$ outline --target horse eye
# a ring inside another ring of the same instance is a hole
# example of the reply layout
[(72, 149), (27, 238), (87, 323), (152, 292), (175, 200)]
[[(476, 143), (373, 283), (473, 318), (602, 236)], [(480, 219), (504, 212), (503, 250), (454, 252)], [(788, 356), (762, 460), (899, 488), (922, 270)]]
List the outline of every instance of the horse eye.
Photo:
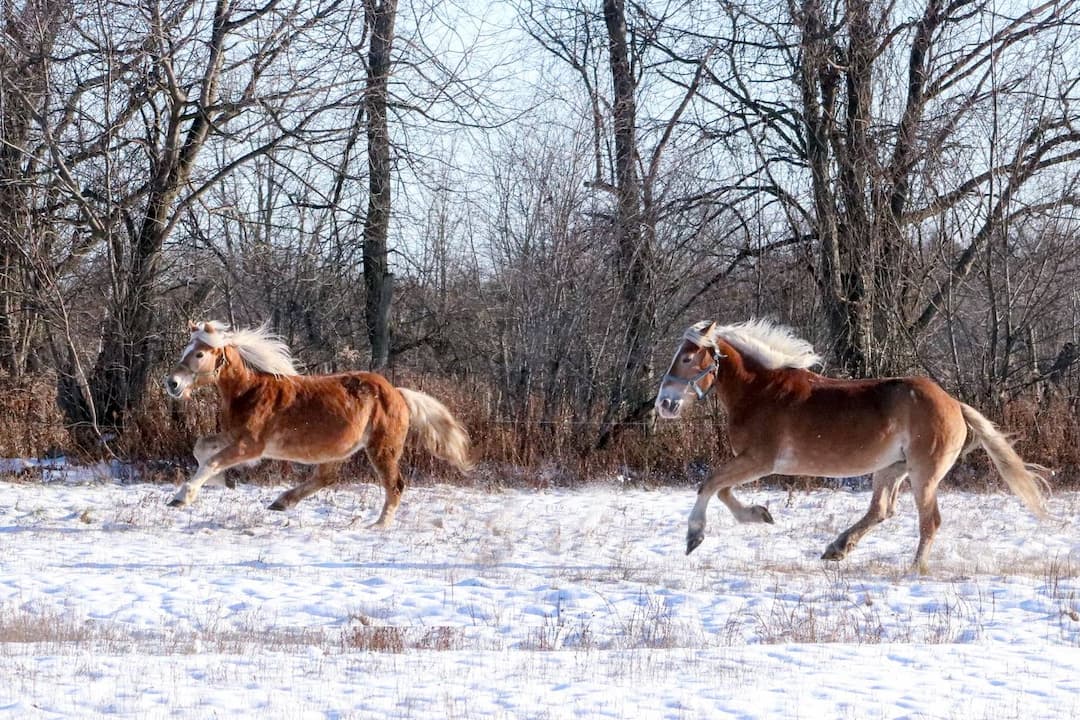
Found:
[(204, 357), (205, 353), (202, 351), (196, 353), (195, 357), (197, 358), (195, 359), (201, 359)]

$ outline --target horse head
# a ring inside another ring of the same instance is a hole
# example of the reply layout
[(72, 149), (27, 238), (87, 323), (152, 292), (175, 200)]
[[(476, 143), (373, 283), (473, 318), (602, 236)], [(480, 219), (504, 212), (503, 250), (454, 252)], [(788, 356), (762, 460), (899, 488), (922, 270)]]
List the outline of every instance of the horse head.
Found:
[(655, 407), (660, 417), (667, 419), (678, 418), (684, 405), (704, 398), (714, 387), (721, 356), (713, 338), (716, 323), (706, 321), (692, 326), (685, 332), (669, 367), (662, 379), (655, 403)]
[(199, 323), (189, 321), (190, 340), (172, 371), (165, 379), (165, 390), (170, 397), (177, 399), (189, 397), (192, 389), (215, 381), (217, 374), (225, 360), (225, 327), (219, 324), (211, 322)]

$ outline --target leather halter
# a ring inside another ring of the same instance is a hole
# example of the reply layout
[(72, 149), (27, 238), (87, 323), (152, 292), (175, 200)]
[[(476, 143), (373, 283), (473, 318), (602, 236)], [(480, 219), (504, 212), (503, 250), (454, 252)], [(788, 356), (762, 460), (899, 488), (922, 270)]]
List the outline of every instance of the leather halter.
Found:
[(669, 372), (662, 378), (662, 384), (670, 381), (689, 386), (694, 391), (698, 401), (704, 400), (717, 384), (715, 379), (708, 389), (703, 391), (698, 383), (710, 374), (716, 374), (720, 366), (720, 360), (726, 357), (715, 348), (708, 348), (712, 358), (712, 363), (692, 378), (683, 378), (673, 375)]
[(212, 380), (216, 382), (222, 368), (229, 364), (225, 348), (220, 348), (221, 351), (217, 358), (213, 370), (198, 371), (188, 370), (192, 374), (193, 378), (198, 378), (201, 376), (212, 376)]

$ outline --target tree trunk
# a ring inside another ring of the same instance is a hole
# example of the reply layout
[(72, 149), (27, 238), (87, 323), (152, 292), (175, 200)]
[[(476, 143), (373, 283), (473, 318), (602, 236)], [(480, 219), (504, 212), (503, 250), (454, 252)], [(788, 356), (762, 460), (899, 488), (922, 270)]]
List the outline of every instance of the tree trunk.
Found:
[(200, 95), (192, 108), (173, 107), (164, 146), (157, 149), (148, 197), (128, 257), (113, 256), (118, 279), (102, 335), (101, 349), (90, 377), (89, 387), (96, 413), (91, 417), (70, 418), (78, 423), (95, 422), (99, 428), (122, 430), (126, 413), (141, 402), (146, 389), (149, 370), (156, 360), (157, 316), (157, 285), (161, 268), (161, 252), (169, 230), (174, 203), (189, 180), (197, 157), (211, 129), (210, 112), (217, 100), (230, 8), (228, 0), (217, 0), (207, 62), (201, 80)]
[(391, 205), (391, 181), (390, 142), (387, 123), (388, 83), (392, 63), (391, 56), (397, 5), (397, 0), (365, 0), (365, 20), (369, 35), (369, 43), (366, 94), (369, 185), (368, 208), (364, 226), (363, 260), (366, 297), (365, 317), (371, 352), (371, 369), (383, 369), (388, 363), (390, 345), (389, 313), (392, 301), (392, 277), (388, 269), (388, 233)]
[[(42, 221), (33, 204), (33, 184), (25, 179), (35, 160), (26, 156), (34, 113), (45, 103), (42, 99), (48, 92), (47, 65), (39, 59), (49, 55), (61, 27), (61, 22), (67, 3), (46, 1), (21, 5), (4, 2), (0, 17), (0, 24), (6, 36), (0, 48), (0, 237), (0, 368), (14, 376), (24, 374), (32, 360), (34, 337), (39, 335), (41, 318), (39, 301), (40, 284), (33, 267), (39, 248)], [(11, 92), (10, 88), (18, 88), (18, 93)]]
[(629, 57), (624, 0), (604, 0), (603, 7), (609, 43), (609, 54), (614, 94), (612, 113), (614, 126), (617, 206), (614, 227), (620, 286), (620, 296), (625, 314), (626, 325), (622, 346), (622, 362), (611, 392), (600, 443), (605, 444), (610, 435), (611, 425), (622, 414), (622, 421), (641, 419), (651, 406), (651, 383), (653, 371), (650, 352), (656, 320), (656, 301), (653, 277), (654, 233), (642, 210), (636, 138), (636, 84)]
[(157, 336), (156, 287), (161, 261), (161, 251), (164, 238), (162, 213), (167, 213), (167, 206), (157, 199), (147, 215), (127, 266), (122, 269), (124, 280), (105, 324), (101, 349), (90, 378), (90, 388), (97, 411), (96, 421), (102, 428), (121, 429), (128, 410), (139, 404), (145, 392), (150, 368), (157, 360), (159, 349), (154, 342)]

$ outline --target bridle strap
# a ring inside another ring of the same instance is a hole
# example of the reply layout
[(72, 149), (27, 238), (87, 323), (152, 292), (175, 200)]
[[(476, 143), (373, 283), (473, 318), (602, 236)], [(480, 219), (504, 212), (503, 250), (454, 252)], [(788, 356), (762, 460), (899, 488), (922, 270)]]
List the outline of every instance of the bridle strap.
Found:
[(217, 358), (213, 369), (205, 371), (193, 371), (189, 370), (194, 378), (198, 378), (201, 376), (212, 376), (215, 382), (222, 368), (229, 364), (224, 348), (222, 348), (220, 353)]
[(673, 375), (669, 372), (663, 377), (662, 382), (673, 382), (689, 386), (693, 390), (699, 401), (703, 400), (711, 391), (716, 385), (715, 377), (713, 383), (708, 389), (703, 391), (699, 385), (700, 381), (711, 374), (716, 374), (720, 366), (720, 362), (725, 356), (713, 348), (711, 351), (713, 362), (691, 379), (683, 378)]

